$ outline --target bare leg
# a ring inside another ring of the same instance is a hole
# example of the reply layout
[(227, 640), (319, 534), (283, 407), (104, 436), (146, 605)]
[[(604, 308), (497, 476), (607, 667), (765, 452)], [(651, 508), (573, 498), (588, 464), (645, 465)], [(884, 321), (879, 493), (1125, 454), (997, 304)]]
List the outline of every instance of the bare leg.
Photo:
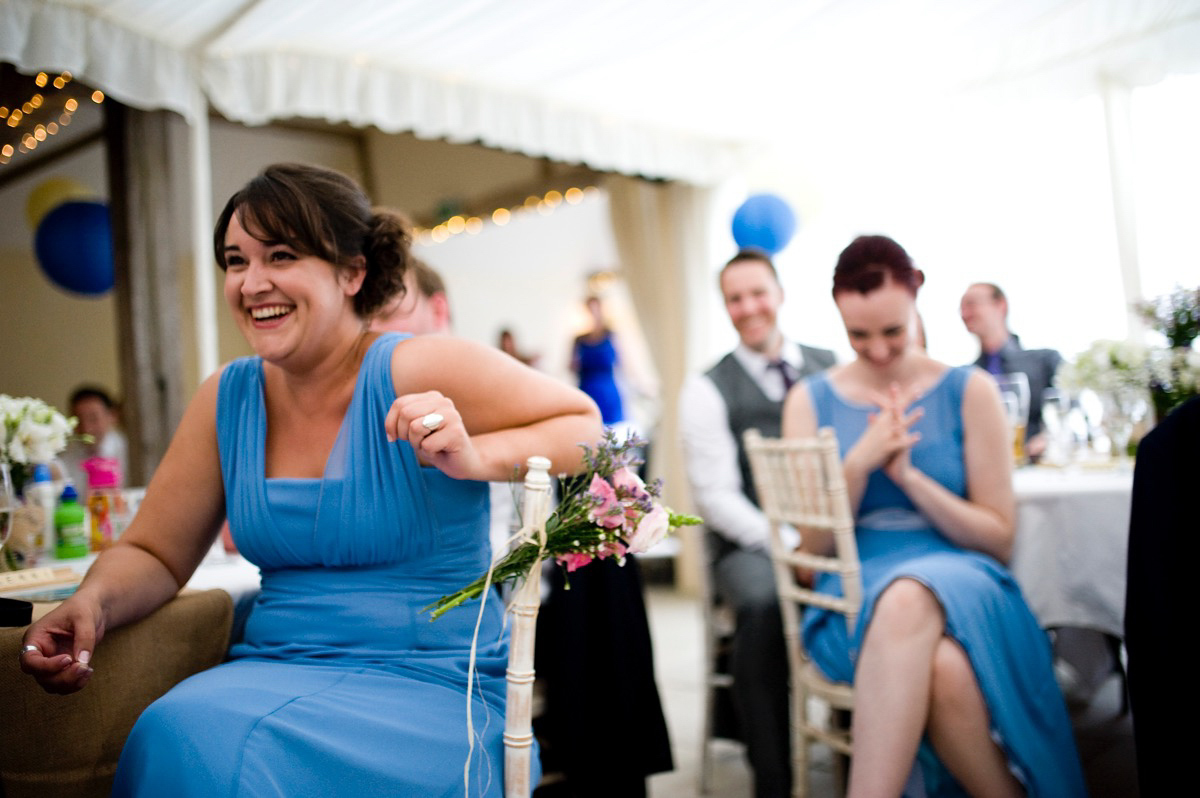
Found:
[(912, 768), (929, 713), (934, 653), (943, 637), (945, 621), (941, 606), (927, 588), (912, 579), (900, 579), (887, 587), (879, 597), (860, 652), (855, 674), (854, 749), (848, 791), (849, 798), (900, 795)]
[(939, 758), (949, 771), (969, 793), (977, 798), (1024, 796), (1024, 790), (1008, 768), (1006, 757), (990, 736), (988, 711), (970, 662), (962, 648), (953, 640), (943, 637), (934, 651), (931, 699), (929, 708), (928, 735)]

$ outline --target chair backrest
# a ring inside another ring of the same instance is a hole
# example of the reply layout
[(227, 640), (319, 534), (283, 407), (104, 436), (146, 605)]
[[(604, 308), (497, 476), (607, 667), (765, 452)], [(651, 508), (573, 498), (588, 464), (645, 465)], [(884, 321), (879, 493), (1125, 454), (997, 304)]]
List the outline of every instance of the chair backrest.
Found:
[[(775, 565), (777, 583), (788, 628), (798, 628), (798, 617), (786, 617), (795, 614), (795, 603), (826, 608), (845, 614), (848, 631), (856, 624), (862, 598), (861, 574), (851, 511), (835, 433), (830, 427), (823, 427), (814, 438), (767, 439), (754, 429), (745, 432), (744, 441), (760, 505), (771, 526), (772, 559)], [(802, 536), (823, 533), (832, 534), (833, 552), (830, 556), (785, 549), (780, 529), (785, 523), (795, 527)], [(800, 583), (796, 577), (796, 567), (840, 574), (843, 592), (840, 597), (819, 593)]]
[[(537, 616), (541, 601), (540, 582), (541, 567), (535, 567), (518, 586), (510, 607), (513, 614), (507, 674), (507, 689), (505, 727), (503, 738), (505, 749), (504, 781), (506, 798), (528, 798), (532, 793), (531, 772), (534, 737), (532, 726), (533, 683), (535, 679), (534, 660)], [(528, 540), (536, 542), (543, 531), (550, 511), (551, 484), (549, 474), (550, 460), (536, 456), (528, 458), (524, 492), (522, 536), (516, 546)]]

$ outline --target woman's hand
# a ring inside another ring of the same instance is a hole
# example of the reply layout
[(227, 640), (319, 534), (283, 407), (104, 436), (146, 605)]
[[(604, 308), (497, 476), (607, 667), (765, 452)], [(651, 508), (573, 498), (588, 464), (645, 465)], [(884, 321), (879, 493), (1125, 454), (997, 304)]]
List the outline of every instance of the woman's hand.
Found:
[(86, 686), (94, 672), (89, 662), (96, 645), (103, 637), (105, 625), (98, 607), (76, 595), (30, 626), (24, 636), (20, 664), (22, 671), (33, 676), (47, 693), (70, 694)]
[(879, 468), (884, 468), (886, 473), (900, 484), (898, 477), (902, 478), (910, 467), (909, 450), (920, 438), (920, 434), (910, 431), (913, 424), (924, 415), (923, 407), (906, 414), (905, 409), (912, 398), (903, 393), (897, 384), (893, 383), (887, 393), (872, 397), (881, 410), (877, 413), (869, 415), (867, 429), (847, 453), (847, 461), (853, 460), (864, 473), (869, 473)]
[(394, 401), (385, 419), (385, 430), (389, 441), (406, 440), (411, 445), (422, 463), (434, 466), (449, 476), (459, 479), (475, 478), (482, 470), (483, 465), (453, 401), (436, 390), (421, 393), (405, 394)]

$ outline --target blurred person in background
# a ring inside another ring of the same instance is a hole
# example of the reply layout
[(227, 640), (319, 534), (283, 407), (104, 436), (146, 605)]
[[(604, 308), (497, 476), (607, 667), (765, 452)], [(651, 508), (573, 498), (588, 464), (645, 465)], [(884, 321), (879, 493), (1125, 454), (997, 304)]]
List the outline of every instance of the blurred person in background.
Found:
[(1062, 361), (1061, 355), (1053, 349), (1024, 349), (1018, 336), (1008, 329), (1008, 299), (1000, 287), (991, 283), (975, 283), (968, 287), (960, 302), (960, 315), (967, 330), (978, 338), (982, 351), (974, 363), (994, 376), (1016, 373), (1025, 373), (1029, 384), (1029, 411), (1025, 447), (1030, 457), (1036, 460), (1045, 450), (1047, 443), (1043, 430), (1042, 411), (1044, 394), (1052, 385), (1057, 368)]
[(117, 460), (123, 484), (128, 474), (127, 440), (119, 426), (119, 407), (110, 394), (103, 388), (93, 385), (82, 385), (71, 394), (69, 401), (69, 415), (77, 417), (76, 436), (86, 435), (91, 437), (91, 443), (74, 438), (60, 457), (66, 467), (68, 476), (82, 495), (88, 486), (87, 473), (81, 464), (94, 456)]
[(756, 798), (788, 798), (792, 785), (788, 700), (788, 672), (782, 622), (772, 563), (768, 554), (769, 524), (759, 507), (741, 437), (748, 428), (757, 428), (766, 437), (780, 436), (783, 403), (787, 390), (800, 379), (830, 367), (836, 361), (833, 352), (796, 343), (779, 329), (778, 314), (785, 297), (771, 258), (756, 250), (741, 250), (720, 270), (719, 286), (728, 315), (740, 344), (706, 373), (692, 376), (684, 385), (679, 402), (680, 430), (693, 502), (705, 520), (714, 591), (737, 614), (732, 653), (733, 697), (741, 732), (753, 773)]
[(451, 311), (443, 279), (439, 273), (423, 261), (414, 257), (410, 268), (405, 276), (405, 290), (388, 305), (380, 315), (371, 321), (371, 330), (383, 332), (389, 331), (406, 332), (415, 335), (434, 333), (447, 334), (451, 332)]

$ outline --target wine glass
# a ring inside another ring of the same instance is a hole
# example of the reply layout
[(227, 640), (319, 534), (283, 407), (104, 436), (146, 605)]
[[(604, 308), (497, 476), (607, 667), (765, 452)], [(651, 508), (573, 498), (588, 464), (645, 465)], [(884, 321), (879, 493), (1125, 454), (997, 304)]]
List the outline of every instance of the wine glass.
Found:
[(8, 540), (17, 506), (17, 501), (11, 478), (9, 463), (0, 463), (0, 549), (1, 551)]
[(1047, 442), (1046, 450), (1042, 456), (1042, 461), (1054, 465), (1067, 465), (1074, 457), (1075, 438), (1070, 426), (1070, 401), (1063, 391), (1053, 387), (1046, 389), (1043, 393), (1042, 420)]
[(1118, 466), (1125, 466), (1128, 462), (1128, 447), (1135, 425), (1145, 417), (1148, 407), (1147, 402), (1142, 392), (1129, 389), (1117, 389), (1103, 395), (1104, 409), (1102, 425), (1111, 445), (1111, 455)]
[(1003, 374), (995, 376), (1006, 411), (1009, 424), (1014, 462), (1018, 465), (1024, 464), (1027, 458), (1025, 450), (1025, 440), (1030, 408), (1030, 389), (1027, 375), (1020, 372), (1009, 374)]

